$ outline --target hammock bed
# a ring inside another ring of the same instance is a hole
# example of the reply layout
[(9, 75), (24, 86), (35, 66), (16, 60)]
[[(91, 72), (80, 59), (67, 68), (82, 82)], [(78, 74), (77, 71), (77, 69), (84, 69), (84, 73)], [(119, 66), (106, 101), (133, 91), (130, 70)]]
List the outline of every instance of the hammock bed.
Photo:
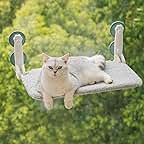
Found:
[[(111, 52), (114, 56), (114, 60), (112, 61), (106, 61), (106, 65), (105, 70), (112, 78), (114, 83), (110, 84), (106, 84), (103, 82), (91, 85), (84, 86), (79, 88), (76, 92), (75, 95), (82, 95), (91, 94), (110, 91), (132, 88), (138, 87), (142, 85), (142, 81), (140, 77), (125, 63), (125, 59), (123, 55), (123, 38), (124, 24), (119, 21), (115, 21), (111, 26), (110, 31), (113, 37), (114, 37), (114, 41), (111, 43), (109, 47)], [(38, 100), (42, 100), (42, 98), (40, 86), (40, 78), (41, 68), (35, 69), (30, 70), (32, 71), (25, 72), (25, 69), (24, 64), (26, 60), (26, 56), (23, 52), (22, 46), (25, 42), (25, 37), (23, 33), (19, 32), (14, 32), (10, 35), (9, 39), (9, 43), (14, 47), (14, 51), (10, 57), (10, 62), (14, 65), (16, 73), (17, 78), (22, 82), (28, 94), (34, 99)], [(53, 97), (56, 98), (60, 98), (63, 96), (58, 96), (60, 97)]]

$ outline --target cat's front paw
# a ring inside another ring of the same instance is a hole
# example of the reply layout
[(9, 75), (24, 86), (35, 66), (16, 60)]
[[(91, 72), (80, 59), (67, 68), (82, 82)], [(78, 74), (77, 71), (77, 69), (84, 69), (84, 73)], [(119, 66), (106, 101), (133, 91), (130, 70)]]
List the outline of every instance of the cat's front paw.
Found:
[(65, 98), (64, 100), (64, 104), (66, 109), (71, 109), (73, 106), (73, 99), (69, 99)]
[(47, 110), (49, 110), (53, 109), (53, 99), (51, 97), (49, 100), (48, 98), (45, 102), (44, 100), (44, 105)]

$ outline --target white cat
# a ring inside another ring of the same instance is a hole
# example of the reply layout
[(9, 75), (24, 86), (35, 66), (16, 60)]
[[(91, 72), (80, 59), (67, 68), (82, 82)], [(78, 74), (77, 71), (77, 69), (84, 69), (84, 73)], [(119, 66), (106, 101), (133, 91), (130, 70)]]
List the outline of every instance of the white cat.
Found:
[(71, 109), (73, 105), (73, 97), (75, 92), (79, 87), (90, 84), (103, 81), (108, 84), (113, 82), (110, 76), (106, 73), (103, 70), (105, 66), (105, 60), (104, 56), (100, 55), (97, 55), (90, 57), (83, 56), (71, 57), (67, 54), (61, 57), (51, 57), (45, 54), (43, 54), (43, 63), (41, 75), (41, 86), (43, 98), (43, 100), (45, 107), (49, 110), (53, 108), (53, 97), (58, 96), (64, 96), (64, 104), (67, 109)]

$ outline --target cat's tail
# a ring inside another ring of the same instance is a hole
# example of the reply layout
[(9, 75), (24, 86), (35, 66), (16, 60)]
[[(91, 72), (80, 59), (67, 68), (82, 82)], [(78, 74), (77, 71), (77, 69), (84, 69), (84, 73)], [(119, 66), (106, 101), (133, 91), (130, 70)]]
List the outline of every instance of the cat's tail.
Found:
[(93, 56), (89, 59), (97, 65), (97, 66), (103, 70), (104, 70), (106, 62), (105, 57), (102, 55), (95, 55)]

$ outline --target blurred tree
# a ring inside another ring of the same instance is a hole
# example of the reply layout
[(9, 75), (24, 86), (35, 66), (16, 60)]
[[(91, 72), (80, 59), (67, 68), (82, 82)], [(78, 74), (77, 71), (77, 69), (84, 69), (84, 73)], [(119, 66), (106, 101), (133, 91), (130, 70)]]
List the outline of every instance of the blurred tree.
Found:
[(26, 67), (29, 69), (41, 66), (41, 60), (40, 55), (43, 51), (49, 54), (58, 56), (68, 52), (74, 55), (91, 55), (95, 53), (103, 53), (108, 59), (112, 56), (108, 53), (107, 47), (111, 40), (109, 32), (109, 25), (116, 20), (121, 20), (125, 22), (126, 26), (125, 35), (124, 39), (126, 56), (127, 61), (130, 66), (137, 71), (139, 75), (143, 78), (144, 74), (143, 64), (144, 48), (143, 44), (144, 34), (144, 30), (143, 26), (144, 22), (144, 15), (143, 11), (144, 5), (143, 0), (132, 1), (112, 0), (41, 0), (42, 1), (36, 0), (12, 0), (8, 1), (0, 0), (0, 32), (0, 43), (1, 47), (0, 52), (0, 109), (0, 144), (48, 144), (56, 143), (61, 144), (90, 144), (143, 144), (144, 139), (143, 135), (144, 127), (144, 87), (130, 90), (114, 92), (76, 97), (74, 101), (74, 108), (70, 111), (64, 109), (62, 100), (57, 100), (54, 110), (48, 112), (44, 110), (43, 105), (39, 102), (34, 101), (28, 96), (21, 83), (15, 78), (15, 74), (8, 60), (8, 56), (12, 50), (8, 43), (8, 36), (12, 31), (19, 30), (25, 33), (26, 37), (26, 43), (24, 46), (24, 50), (28, 55), (28, 61)]
[(24, 3), (25, 0), (1, 0), (0, 3), (0, 19), (1, 17), (0, 22), (0, 33), (4, 27), (11, 25), (14, 18), (15, 18), (15, 14), (16, 10), (20, 8), (22, 3)]

